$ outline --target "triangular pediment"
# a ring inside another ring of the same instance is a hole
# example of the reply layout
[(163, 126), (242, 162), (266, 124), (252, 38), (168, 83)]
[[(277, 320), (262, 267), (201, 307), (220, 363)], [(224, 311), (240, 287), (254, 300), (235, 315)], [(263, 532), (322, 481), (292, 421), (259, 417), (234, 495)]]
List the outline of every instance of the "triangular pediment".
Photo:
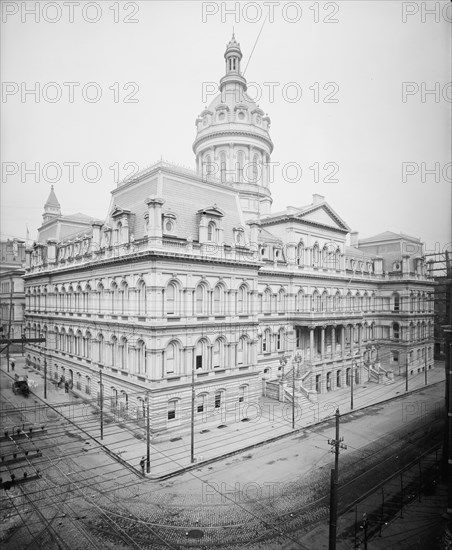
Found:
[(326, 204), (322, 204), (311, 208), (301, 213), (296, 216), (300, 221), (304, 221), (346, 232), (350, 232), (350, 229), (344, 221), (335, 213), (333, 209)]
[(117, 205), (115, 205), (112, 211), (111, 216), (113, 218), (120, 216), (126, 215), (130, 214), (130, 210), (124, 209), (120, 207)]

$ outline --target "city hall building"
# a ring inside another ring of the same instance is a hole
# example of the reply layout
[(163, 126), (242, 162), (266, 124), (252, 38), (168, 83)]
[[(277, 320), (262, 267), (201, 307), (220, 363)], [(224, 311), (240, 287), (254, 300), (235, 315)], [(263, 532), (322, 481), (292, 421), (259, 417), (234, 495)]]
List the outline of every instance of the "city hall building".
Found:
[(315, 195), (302, 206), (294, 206), (280, 212), (271, 212), (272, 196), (268, 166), (274, 145), (269, 135), (270, 119), (246, 94), (246, 81), (240, 70), (242, 51), (233, 36), (225, 51), (226, 71), (220, 82), (220, 93), (196, 119), (196, 136), (193, 146), (197, 169), (192, 171), (162, 161), (124, 181), (113, 190), (106, 220), (96, 220), (82, 214), (64, 216), (53, 188), (44, 209), (44, 219), (34, 246), (28, 250), (25, 278), (27, 336), (45, 335), (46, 344), (27, 346), (27, 362), (41, 371), (46, 360), (48, 377), (68, 380), (73, 390), (86, 399), (99, 399), (101, 371), (106, 410), (139, 422), (145, 411), (145, 398), (149, 398), (152, 431), (156, 433), (190, 425), (193, 387), (196, 419), (217, 418), (219, 423), (246, 415), (246, 406), (263, 395), (282, 401), (295, 401), (302, 407), (316, 400), (317, 393), (332, 392), (353, 383), (391, 383), (395, 377), (410, 375), (433, 367), (433, 280), (429, 276), (420, 239), (389, 232), (360, 240), (322, 195)]

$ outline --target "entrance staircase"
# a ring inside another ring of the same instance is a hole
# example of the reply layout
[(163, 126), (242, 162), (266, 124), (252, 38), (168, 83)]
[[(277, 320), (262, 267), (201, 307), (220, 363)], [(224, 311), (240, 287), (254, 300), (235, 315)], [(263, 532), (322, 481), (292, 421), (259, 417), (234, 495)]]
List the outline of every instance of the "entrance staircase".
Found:
[(394, 379), (393, 372), (385, 369), (381, 367), (380, 363), (375, 363), (374, 365), (368, 364), (363, 365), (365, 369), (368, 373), (368, 378), (369, 382), (374, 382), (378, 384), (389, 385), (394, 383)]

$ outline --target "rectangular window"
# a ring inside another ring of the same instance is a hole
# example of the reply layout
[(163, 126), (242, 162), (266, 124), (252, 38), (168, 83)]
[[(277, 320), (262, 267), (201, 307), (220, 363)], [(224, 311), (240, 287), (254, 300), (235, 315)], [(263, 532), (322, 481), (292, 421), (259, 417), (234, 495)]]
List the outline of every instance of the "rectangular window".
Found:
[(170, 402), (168, 405), (168, 420), (172, 420), (176, 418), (176, 402)]
[(215, 395), (215, 408), (220, 408), (221, 406), (221, 393), (219, 392), (218, 391)]
[(196, 356), (196, 369), (202, 369), (202, 356)]

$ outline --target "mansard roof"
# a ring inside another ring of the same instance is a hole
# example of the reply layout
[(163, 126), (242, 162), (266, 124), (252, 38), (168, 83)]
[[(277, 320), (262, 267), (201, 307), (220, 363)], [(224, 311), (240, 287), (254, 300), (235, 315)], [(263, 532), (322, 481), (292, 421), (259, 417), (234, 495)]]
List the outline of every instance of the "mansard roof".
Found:
[(159, 162), (135, 178), (125, 182), (116, 188), (112, 193), (112, 204), (119, 209), (130, 211), (132, 215), (129, 224), (130, 230), (136, 240), (146, 236), (145, 216), (149, 210), (145, 202), (146, 197), (153, 196), (163, 200), (163, 212), (171, 211), (175, 218), (175, 223), (171, 236), (183, 238), (191, 237), (194, 241), (198, 240), (199, 230), (199, 213), (205, 213), (217, 218), (221, 218), (222, 237), (225, 243), (234, 243), (234, 227), (246, 227), (243, 217), (237, 192), (228, 185), (212, 181), (206, 182), (197, 174), (175, 165), (164, 162)]

